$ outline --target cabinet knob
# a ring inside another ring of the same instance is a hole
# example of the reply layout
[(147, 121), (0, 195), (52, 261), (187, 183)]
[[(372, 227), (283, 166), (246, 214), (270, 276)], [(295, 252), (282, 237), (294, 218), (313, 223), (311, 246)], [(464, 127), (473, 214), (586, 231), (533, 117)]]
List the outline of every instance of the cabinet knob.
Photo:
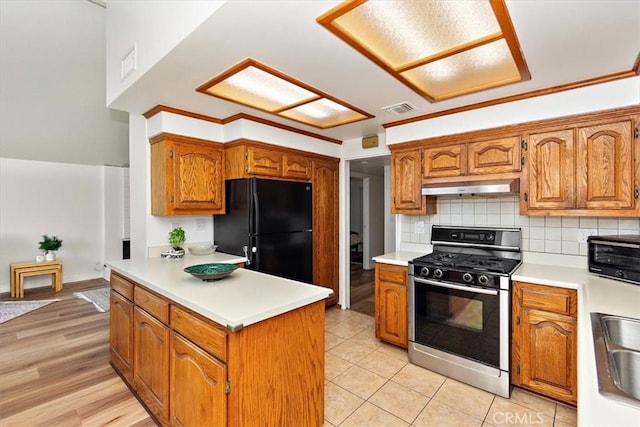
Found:
[(523, 197), (525, 202), (529, 201), (528, 200), (528, 193), (525, 192)]

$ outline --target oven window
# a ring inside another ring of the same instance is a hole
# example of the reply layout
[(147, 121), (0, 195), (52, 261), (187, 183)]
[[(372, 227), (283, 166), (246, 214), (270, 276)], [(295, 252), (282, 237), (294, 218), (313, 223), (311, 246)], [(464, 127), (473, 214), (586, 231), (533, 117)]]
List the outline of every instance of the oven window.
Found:
[(627, 269), (627, 270), (640, 271), (640, 263), (638, 263), (638, 259), (640, 259), (640, 249), (636, 248), (619, 246), (611, 246), (604, 244), (595, 244), (591, 246), (592, 253), (592, 257), (595, 262), (601, 265)]
[(499, 361), (500, 305), (499, 296), (481, 294), (470, 291), (463, 291), (444, 288), (421, 283), (415, 283), (415, 341), (424, 345), (461, 356), (473, 359), (495, 367), (499, 367)]

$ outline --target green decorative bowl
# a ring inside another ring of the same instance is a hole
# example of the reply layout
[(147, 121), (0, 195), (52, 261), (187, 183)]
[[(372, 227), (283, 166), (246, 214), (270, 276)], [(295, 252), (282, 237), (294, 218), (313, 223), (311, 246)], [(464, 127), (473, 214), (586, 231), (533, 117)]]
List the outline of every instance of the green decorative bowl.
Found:
[(207, 282), (219, 280), (229, 275), (238, 268), (236, 264), (214, 263), (207, 264), (202, 264), (186, 267), (183, 271), (192, 275), (195, 277)]

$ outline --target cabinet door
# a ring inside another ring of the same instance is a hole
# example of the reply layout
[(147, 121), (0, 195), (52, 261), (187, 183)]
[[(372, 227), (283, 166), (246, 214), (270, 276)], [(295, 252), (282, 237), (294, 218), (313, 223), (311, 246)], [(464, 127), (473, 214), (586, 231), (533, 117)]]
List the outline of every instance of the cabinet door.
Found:
[(489, 174), (515, 172), (520, 171), (521, 167), (521, 138), (518, 136), (488, 141), (469, 143), (467, 147), (468, 153), (468, 174)]
[(115, 367), (129, 384), (132, 380), (133, 354), (133, 303), (116, 292), (112, 290), (110, 293), (110, 309), (109, 313), (110, 325), (110, 347), (111, 361)]
[(186, 143), (175, 143), (173, 153), (174, 173), (173, 180), (174, 188), (173, 209), (178, 210), (184, 210), (191, 211), (202, 210), (210, 212), (224, 213), (224, 193), (223, 150), (219, 148), (212, 148)]
[(339, 191), (338, 182), (339, 171), (337, 162), (321, 161), (315, 160), (313, 165), (313, 281), (315, 285), (327, 287), (333, 290), (334, 296), (326, 301), (327, 305), (335, 304), (338, 300), (339, 295), (338, 286), (338, 229), (339, 223), (338, 212), (339, 208), (337, 195)]
[(270, 150), (254, 147), (249, 147), (247, 150), (247, 171), (249, 174), (262, 176), (281, 177), (282, 175), (282, 153), (278, 151)]
[(465, 144), (458, 144), (441, 147), (427, 148), (423, 148), (424, 174), (424, 178), (451, 177), (458, 176), (466, 174), (467, 162), (466, 157), (467, 153)]
[(517, 282), (513, 282), (512, 350), (512, 383), (544, 395), (570, 403), (575, 405), (577, 393), (577, 290)]
[(171, 425), (182, 426), (226, 426), (227, 404), (227, 398), (225, 392), (225, 386), (227, 375), (225, 365), (176, 333), (172, 331), (170, 350), (170, 382), (171, 386), (170, 419)]
[(560, 131), (529, 135), (528, 162), (528, 193), (526, 191), (520, 196), (525, 198), (526, 204), (529, 210), (542, 209), (569, 209), (575, 206), (575, 171), (574, 134), (573, 130), (562, 130)]
[(421, 195), (422, 183), (422, 170), (421, 153), (420, 149), (413, 149), (411, 150), (395, 151), (391, 153), (391, 176), (392, 213), (397, 214), (420, 214), (435, 213), (435, 198), (427, 198)]
[(406, 348), (408, 344), (408, 322), (407, 289), (406, 283), (407, 273), (407, 267), (376, 263), (375, 268), (375, 330), (377, 338), (387, 342), (401, 346)]
[(300, 156), (285, 154), (283, 157), (283, 177), (287, 178), (296, 179), (307, 181), (311, 180), (312, 164), (311, 160)]
[(576, 332), (576, 318), (524, 308), (521, 314), (521, 320), (523, 331), (523, 339), (521, 343), (520, 368), (521, 385), (544, 395), (570, 403), (576, 404), (577, 398), (577, 365)]
[(631, 209), (635, 207), (634, 186), (637, 179), (634, 175), (633, 136), (633, 124), (631, 120), (621, 122), (578, 128), (576, 173), (577, 179), (576, 204), (578, 208), (587, 209)]
[(147, 407), (163, 424), (167, 424), (169, 413), (169, 329), (163, 324), (141, 309), (137, 307), (134, 310), (134, 386), (140, 397)]

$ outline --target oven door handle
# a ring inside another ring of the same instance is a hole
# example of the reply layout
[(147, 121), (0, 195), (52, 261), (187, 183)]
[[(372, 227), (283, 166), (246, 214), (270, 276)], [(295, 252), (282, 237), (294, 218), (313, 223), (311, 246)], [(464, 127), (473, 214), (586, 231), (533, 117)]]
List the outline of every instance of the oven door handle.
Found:
[(468, 286), (437, 282), (420, 278), (414, 278), (415, 282), (425, 284), (431, 285), (439, 287), (451, 289), (490, 295), (496, 296), (499, 294), (499, 290), (487, 289), (481, 288), (477, 288)]

